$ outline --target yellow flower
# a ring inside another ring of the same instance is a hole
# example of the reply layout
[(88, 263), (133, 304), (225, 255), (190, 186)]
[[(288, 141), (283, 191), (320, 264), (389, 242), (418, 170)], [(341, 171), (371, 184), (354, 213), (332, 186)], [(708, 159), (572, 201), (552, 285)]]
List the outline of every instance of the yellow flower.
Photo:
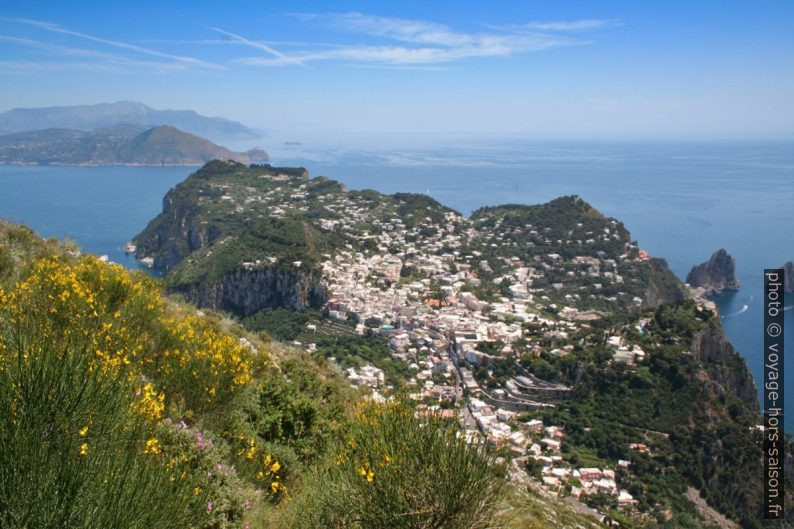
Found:
[(271, 489), (273, 493), (277, 493), (279, 491), (280, 485), (278, 482), (271, 482)]
[(142, 417), (154, 421), (161, 418), (164, 407), (164, 393), (158, 393), (149, 382), (139, 391), (142, 395), (139, 401), (133, 405)]
[(82, 444), (80, 447), (80, 452), (79, 452), (81, 456), (85, 456), (87, 455), (88, 447), (87, 443), (82, 443)]
[(144, 449), (144, 454), (158, 454), (161, 452), (161, 448), (159, 442), (157, 438), (152, 437), (146, 441)]
[(281, 465), (276, 461), (271, 467), (271, 472), (273, 473), (277, 473), (281, 467)]
[(374, 479), (374, 473), (370, 467), (370, 466), (367, 462), (364, 466), (360, 467), (358, 471), (359, 475), (363, 478), (365, 478), (368, 482), (372, 482)]
[(79, 434), (82, 438), (83, 437), (87, 434), (89, 428), (87, 425), (85, 426), (79, 430)]
[(197, 486), (193, 490), (194, 495), (199, 495), (201, 492), (201, 488)]
[(255, 440), (253, 439), (249, 439), (248, 442), (249, 447), (245, 454), (246, 459), (251, 460), (254, 458), (256, 451)]

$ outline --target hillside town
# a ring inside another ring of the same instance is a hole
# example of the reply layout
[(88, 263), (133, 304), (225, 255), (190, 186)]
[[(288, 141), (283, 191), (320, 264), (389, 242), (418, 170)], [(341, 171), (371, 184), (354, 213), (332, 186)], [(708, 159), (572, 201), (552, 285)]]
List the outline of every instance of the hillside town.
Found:
[[(535, 286), (547, 276), (573, 275), (569, 267), (580, 267), (582, 274), (599, 282), (596, 288), (623, 283), (614, 258), (578, 254), (567, 260), (553, 252), (527, 263), (517, 258), (487, 259), (477, 245), (497, 246), (499, 238), (473, 225), (466, 226), (458, 213), (446, 212), (432, 235), (422, 237), (422, 221), (409, 228), (402, 218), (373, 219), (370, 212), (349, 199), (325, 207), (347, 213), (333, 220), (321, 220), (322, 227), (352, 234), (360, 241), (370, 239), (376, 244), (373, 252), (361, 252), (352, 244), (332, 255), (327, 254), (321, 268), (331, 296), (324, 305), (331, 319), (356, 322), (355, 333), (375, 332), (386, 338), (393, 358), (406, 363), (412, 375), (408, 384), (420, 410), (459, 420), (468, 439), (507, 448), (513, 457), (513, 465), (525, 470), (529, 461), (540, 470), (536, 475), (542, 487), (559, 495), (578, 499), (600, 494), (612, 496), (620, 507), (630, 509), (636, 502), (631, 493), (618, 487), (616, 473), (630, 471), (628, 461), (620, 461), (615, 468), (576, 467), (561, 456), (565, 435), (563, 428), (535, 419), (519, 420), (521, 413), (543, 409), (568, 396), (572, 388), (538, 378), (516, 364), (521, 374), (508, 378), (502, 387), (488, 387), (475, 377), (472, 369), (485, 368), (495, 359), (514, 359), (519, 342), (523, 351), (538, 355), (550, 339), (558, 345), (547, 352), (562, 356), (574, 349), (567, 339), (603, 313), (582, 308), (582, 296), (562, 281), (547, 288)], [(349, 368), (344, 372), (352, 386), (372, 388), (372, 397), (383, 401), (389, 393), (383, 371), (371, 364), (358, 369)], [(644, 361), (645, 353), (640, 346), (627, 343), (620, 335), (609, 336), (605, 342), (614, 352), (613, 361), (633, 366)], [(500, 264), (503, 272), (493, 280), (506, 295), (480, 300), (473, 290), (481, 284), (483, 272), (490, 273)], [(585, 248), (599, 238), (608, 240), (620, 237), (607, 228), (601, 233), (571, 233)], [(649, 260), (648, 255), (625, 241), (622, 260)], [(540, 237), (539, 245), (577, 244), (570, 240), (554, 241)], [(376, 229), (360, 232), (354, 227), (369, 223)], [(538, 235), (531, 225), (525, 226), (530, 237)]]

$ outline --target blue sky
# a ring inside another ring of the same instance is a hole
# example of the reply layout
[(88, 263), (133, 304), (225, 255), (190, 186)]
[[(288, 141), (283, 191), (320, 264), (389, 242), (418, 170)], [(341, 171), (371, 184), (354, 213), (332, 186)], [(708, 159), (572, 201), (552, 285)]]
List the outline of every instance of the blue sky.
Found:
[(207, 115), (222, 115), (260, 128), (331, 133), (368, 133), (504, 135), (538, 138), (612, 139), (659, 138), (792, 138), (794, 129), (794, 2), (597, 2), (521, 1), (391, 2), (199, 2), (93, 2), (0, 2), (0, 111), (22, 106), (64, 105), (129, 100), (140, 101), (156, 108), (190, 108)]

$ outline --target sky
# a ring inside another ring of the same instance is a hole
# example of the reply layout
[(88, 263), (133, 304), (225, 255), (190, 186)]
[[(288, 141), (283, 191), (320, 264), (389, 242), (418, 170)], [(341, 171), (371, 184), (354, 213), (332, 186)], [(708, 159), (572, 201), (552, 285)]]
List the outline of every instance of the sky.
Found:
[(312, 131), (326, 134), (497, 135), (547, 139), (794, 139), (794, 2), (590, 1), (361, 1), (153, 2), (11, 2), (0, 0), (0, 111), (21, 107), (85, 104), (123, 100), (139, 101), (158, 109), (192, 109), (202, 114), (224, 116), (264, 130)]

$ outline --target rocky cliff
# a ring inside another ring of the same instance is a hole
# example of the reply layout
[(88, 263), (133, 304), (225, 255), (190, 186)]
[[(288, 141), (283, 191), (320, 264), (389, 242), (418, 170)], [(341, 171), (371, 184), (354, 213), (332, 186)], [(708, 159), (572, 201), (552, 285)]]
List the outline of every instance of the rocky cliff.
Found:
[(720, 295), (727, 290), (739, 290), (739, 282), (735, 274), (735, 259), (729, 255), (725, 249), (720, 249), (711, 256), (709, 260), (693, 267), (687, 276), (686, 282), (693, 287), (697, 287), (704, 288), (708, 295)]
[(319, 274), (298, 269), (286, 270), (273, 267), (256, 270), (237, 269), (214, 281), (192, 283), (178, 286), (174, 289), (184, 294), (187, 300), (199, 306), (228, 312), (240, 317), (246, 317), (266, 308), (283, 308), (300, 311), (310, 307), (319, 308), (327, 301), (327, 292), (325, 287), (321, 284)]
[(153, 259), (153, 268), (167, 272), (190, 254), (213, 241), (220, 235), (220, 231), (213, 225), (200, 224), (193, 222), (198, 210), (197, 203), (186, 199), (177, 187), (170, 190), (163, 199), (163, 210), (161, 214), (150, 222), (146, 229), (134, 239), (136, 246), (136, 258), (140, 259), (147, 258)]
[(746, 405), (743, 412), (758, 415), (759, 409), (758, 392), (753, 378), (745, 362), (725, 336), (718, 317), (715, 317), (710, 323), (698, 331), (692, 338), (691, 349), (693, 356), (704, 364), (711, 372), (711, 380), (715, 383), (711, 389), (715, 394), (734, 393)]
[(645, 281), (645, 290), (643, 299), (645, 307), (654, 308), (662, 305), (681, 301), (686, 298), (686, 294), (679, 281), (669, 268), (665, 259), (659, 258), (651, 258), (647, 264), (647, 275)]

